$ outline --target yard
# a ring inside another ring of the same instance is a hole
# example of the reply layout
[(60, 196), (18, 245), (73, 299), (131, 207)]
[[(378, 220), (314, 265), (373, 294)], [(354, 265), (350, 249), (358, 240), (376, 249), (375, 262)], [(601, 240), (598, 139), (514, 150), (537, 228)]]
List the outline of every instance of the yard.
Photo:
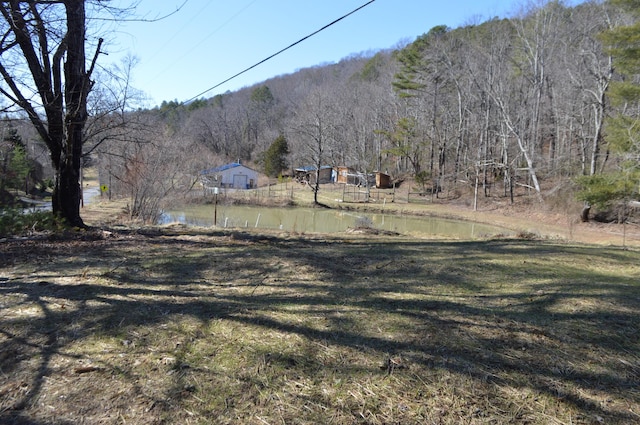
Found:
[(517, 423), (540, 424), (640, 424), (640, 256), (638, 250), (554, 241), (511, 239), (469, 241), (415, 240), (400, 236), (275, 234), (177, 227), (117, 229), (51, 237), (5, 240), (0, 245), (0, 423), (12, 424), (108, 424), (215, 423), (226, 424), (489, 424)]

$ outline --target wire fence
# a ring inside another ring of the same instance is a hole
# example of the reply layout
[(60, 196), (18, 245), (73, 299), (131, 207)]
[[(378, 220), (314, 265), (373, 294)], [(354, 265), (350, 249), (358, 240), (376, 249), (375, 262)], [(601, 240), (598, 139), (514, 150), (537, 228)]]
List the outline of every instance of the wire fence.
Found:
[(416, 192), (408, 191), (406, 199), (407, 203), (430, 203), (434, 201), (435, 194), (430, 191), (424, 191)]
[[(307, 198), (307, 195), (301, 197), (301, 193), (313, 193), (313, 186), (303, 185), (296, 180), (288, 179), (250, 190), (220, 189), (218, 195), (219, 202), (226, 202), (230, 198), (241, 203), (254, 204), (293, 201)], [(363, 186), (343, 184), (333, 184), (331, 185), (321, 185), (321, 189), (318, 195), (319, 199), (349, 203), (373, 203), (402, 202), (406, 200), (405, 196), (397, 192), (395, 188), (383, 189), (372, 187), (367, 188)], [(212, 190), (205, 190), (204, 197), (209, 198), (215, 197)]]
[(344, 185), (342, 195), (342, 201), (346, 203), (358, 203), (365, 202), (374, 203), (395, 202), (396, 198), (396, 192), (392, 189), (382, 189), (370, 188), (368, 189), (360, 186)]

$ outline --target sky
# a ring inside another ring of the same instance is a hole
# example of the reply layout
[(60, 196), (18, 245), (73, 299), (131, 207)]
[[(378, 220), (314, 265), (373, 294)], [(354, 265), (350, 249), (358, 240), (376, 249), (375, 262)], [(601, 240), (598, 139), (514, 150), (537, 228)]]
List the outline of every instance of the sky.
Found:
[[(133, 68), (132, 85), (149, 96), (148, 108), (158, 105), (165, 100), (182, 102), (195, 98), (207, 98), (265, 81), (270, 78), (325, 63), (334, 63), (353, 54), (392, 48), (411, 41), (439, 24), (453, 28), (472, 23), (478, 23), (494, 17), (510, 17), (517, 9), (518, 0), (373, 0), (299, 0), (139, 0), (134, 15), (142, 19), (120, 22), (106, 39), (103, 50), (109, 53), (103, 63), (118, 62), (128, 55), (137, 58), (137, 65)], [(293, 47), (215, 89), (211, 88), (366, 4), (361, 9)], [(170, 14), (167, 18), (153, 21)]]

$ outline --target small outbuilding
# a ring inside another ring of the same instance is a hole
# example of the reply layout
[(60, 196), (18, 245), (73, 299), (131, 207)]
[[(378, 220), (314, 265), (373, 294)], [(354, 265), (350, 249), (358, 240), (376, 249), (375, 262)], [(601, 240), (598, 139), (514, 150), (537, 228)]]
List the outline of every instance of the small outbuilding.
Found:
[(345, 166), (336, 167), (337, 183), (341, 183), (349, 185), (359, 186), (367, 186), (371, 187), (375, 184), (377, 188), (378, 186), (377, 174), (375, 175), (370, 173), (368, 174), (361, 172), (357, 171), (353, 168)]
[(387, 174), (381, 172), (377, 172), (375, 173), (376, 183), (376, 188), (380, 188), (384, 189), (393, 187), (392, 186), (392, 184), (391, 177)]
[[(295, 168), (294, 173), (297, 181), (304, 183), (314, 184), (316, 177), (316, 166), (307, 166), (303, 167)], [(332, 183), (335, 179), (335, 175), (333, 167), (329, 166), (321, 166), (319, 174), (319, 184)]]
[(356, 185), (358, 184), (358, 180), (356, 171), (352, 168), (344, 166), (336, 166), (337, 174), (337, 183), (349, 184)]
[(217, 187), (227, 189), (238, 189), (242, 190), (251, 189), (257, 187), (258, 176), (258, 172), (237, 162), (224, 165), (201, 171), (201, 179), (205, 187)]

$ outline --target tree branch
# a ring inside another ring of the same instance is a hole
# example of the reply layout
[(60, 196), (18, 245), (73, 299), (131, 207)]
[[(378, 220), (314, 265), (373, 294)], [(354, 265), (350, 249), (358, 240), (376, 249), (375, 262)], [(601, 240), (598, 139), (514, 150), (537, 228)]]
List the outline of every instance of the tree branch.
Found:
[(27, 112), (30, 120), (38, 133), (48, 146), (50, 147), (51, 141), (46, 127), (29, 101), (24, 96), (17, 86), (12, 77), (11, 77), (2, 63), (0, 63), (0, 74), (2, 75), (5, 82), (10, 88), (14, 95), (12, 95), (3, 89), (0, 92), (9, 99)]
[(89, 69), (87, 73), (87, 78), (90, 79), (93, 72), (95, 68), (99, 54), (104, 52), (100, 50), (104, 40), (103, 38), (99, 38), (97, 47)]
[[(128, 19), (124, 19), (120, 17), (115, 17), (110, 19), (108, 18), (94, 18), (95, 20), (104, 21), (113, 21), (121, 23), (122, 22), (137, 22), (152, 23), (161, 21), (170, 17), (180, 12), (185, 5), (189, 0), (184, 0), (182, 4), (181, 4), (173, 11), (165, 15), (159, 16), (154, 18), (146, 19), (148, 18)], [(108, 10), (110, 8), (104, 8)]]

